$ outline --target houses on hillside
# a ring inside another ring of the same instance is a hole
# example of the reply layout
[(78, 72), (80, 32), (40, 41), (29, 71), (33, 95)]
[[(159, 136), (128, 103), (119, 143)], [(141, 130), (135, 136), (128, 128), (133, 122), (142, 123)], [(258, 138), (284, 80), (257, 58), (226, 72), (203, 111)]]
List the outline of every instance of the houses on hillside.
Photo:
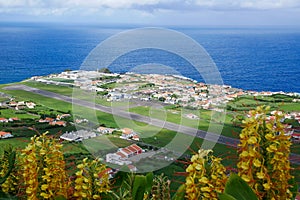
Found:
[(26, 108), (26, 107), (30, 109), (34, 109), (36, 105), (35, 103), (31, 102), (19, 101), (19, 102), (12, 100), (7, 104), (6, 104), (7, 106), (16, 110), (20, 110)]
[(65, 121), (57, 120), (57, 117), (56, 119), (48, 117), (44, 118), (46, 119), (41, 119), (37, 122), (42, 123), (48, 123), (49, 125), (56, 126), (54, 125), (66, 127), (67, 126), (67, 122)]
[(0, 123), (6, 123), (10, 122), (19, 121), (20, 119), (16, 117), (12, 117), (8, 119), (4, 118), (1, 117), (0, 119)]

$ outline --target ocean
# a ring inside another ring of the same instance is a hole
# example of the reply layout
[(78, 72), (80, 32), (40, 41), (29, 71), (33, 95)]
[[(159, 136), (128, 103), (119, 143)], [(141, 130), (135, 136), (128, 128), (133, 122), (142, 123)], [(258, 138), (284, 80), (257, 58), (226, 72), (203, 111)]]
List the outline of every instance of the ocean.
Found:
[[(202, 45), (217, 65), (224, 83), (233, 87), (247, 90), (266, 91), (300, 92), (300, 28), (286, 27), (166, 27), (186, 34)], [(0, 23), (0, 44), (1, 48), (0, 59), (0, 83), (8, 83), (17, 82), (33, 76), (59, 73), (67, 69), (75, 70), (79, 69), (86, 56), (102, 41), (113, 35), (136, 27), (130, 26), (64, 25), (60, 24)], [(134, 51), (117, 59), (109, 68), (113, 72), (123, 73), (137, 66), (149, 63), (155, 63), (174, 68), (183, 75), (198, 81), (204, 80), (192, 70), (190, 64), (180, 57), (170, 53), (155, 49), (143, 49), (145, 50)]]

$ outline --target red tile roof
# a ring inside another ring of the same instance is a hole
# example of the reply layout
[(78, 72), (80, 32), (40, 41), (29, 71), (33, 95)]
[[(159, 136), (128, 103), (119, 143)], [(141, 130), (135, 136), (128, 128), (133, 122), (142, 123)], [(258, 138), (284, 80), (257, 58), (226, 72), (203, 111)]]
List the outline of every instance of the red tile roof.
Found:
[(135, 151), (142, 151), (142, 148), (135, 144), (133, 144), (130, 146), (134, 148), (135, 149), (137, 150)]
[(8, 132), (0, 131), (0, 136), (4, 136), (5, 135), (10, 134), (12, 133)]
[(128, 146), (127, 149), (129, 149), (132, 153), (136, 153), (137, 151), (134, 147)]
[(123, 128), (122, 130), (123, 134), (130, 134), (134, 131), (131, 129), (127, 128)]
[(121, 158), (125, 158), (126, 156), (121, 152), (119, 152), (115, 153), (121, 157)]

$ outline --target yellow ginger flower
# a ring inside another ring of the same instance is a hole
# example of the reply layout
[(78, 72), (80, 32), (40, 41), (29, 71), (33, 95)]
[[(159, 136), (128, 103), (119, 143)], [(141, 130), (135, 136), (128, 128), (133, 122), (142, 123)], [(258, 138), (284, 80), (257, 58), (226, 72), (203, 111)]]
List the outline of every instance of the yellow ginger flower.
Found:
[(109, 175), (107, 171), (105, 164), (101, 164), (100, 160), (96, 159), (97, 160), (90, 161), (86, 158), (84, 159), (83, 159), (82, 163), (78, 165), (77, 166), (78, 171), (75, 173), (76, 177), (75, 182), (75, 188), (74, 197), (76, 197), (76, 199), (101, 199), (101, 194), (106, 193), (110, 191), (109, 179)]
[(35, 136), (31, 139), (31, 143), (22, 151), (21, 158), (21, 162), (23, 170), (24, 186), (26, 189), (27, 199), (52, 199), (56, 197), (61, 195), (67, 198), (67, 191), (68, 187), (67, 182), (67, 177), (65, 169), (65, 163), (63, 154), (61, 150), (61, 145), (56, 145), (59, 143), (54, 139), (46, 136), (46, 133), (40, 136)]
[(187, 167), (186, 172), (189, 174), (186, 178), (186, 198), (191, 200), (206, 199), (217, 199), (217, 194), (223, 192), (227, 178), (225, 173), (226, 169), (221, 163), (221, 159), (215, 157), (211, 155), (212, 151), (210, 150), (204, 150), (202, 149), (198, 151), (198, 154), (193, 155), (191, 159), (191, 164)]
[(251, 117), (244, 121), (244, 128), (240, 134), (239, 155), (239, 161), (237, 165), (239, 171), (239, 175), (249, 184), (256, 193), (260, 199), (291, 199), (292, 195), (290, 191), (291, 186), (287, 183), (293, 177), (289, 174), (291, 169), (289, 159), (290, 148), (291, 144), (289, 136), (284, 135), (283, 127), (279, 120), (283, 117), (275, 113), (275, 119), (273, 120), (267, 121), (267, 115), (269, 108), (259, 107), (255, 110), (250, 112)]

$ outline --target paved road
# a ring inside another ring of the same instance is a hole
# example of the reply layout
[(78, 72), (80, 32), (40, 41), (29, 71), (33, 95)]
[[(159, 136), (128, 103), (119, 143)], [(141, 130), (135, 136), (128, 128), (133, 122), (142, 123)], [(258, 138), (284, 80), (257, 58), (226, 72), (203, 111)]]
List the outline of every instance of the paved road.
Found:
[[(180, 125), (173, 123), (157, 119), (152, 118), (134, 113), (130, 113), (120, 109), (113, 109), (110, 107), (104, 106), (87, 101), (74, 98), (47, 91), (34, 88), (23, 85), (13, 85), (15, 86), (10, 86), (3, 88), (9, 90), (22, 90), (38, 94), (47, 97), (71, 103), (100, 111), (118, 116), (137, 121), (142, 122), (158, 127), (163, 128), (174, 131), (179, 132), (195, 137), (201, 138), (211, 142), (215, 142), (221, 144), (237, 148), (236, 147), (240, 140), (232, 138), (213, 133), (204, 131), (189, 127)], [(300, 165), (300, 155), (296, 154), (291, 154), (290, 158), (291, 162)]]

